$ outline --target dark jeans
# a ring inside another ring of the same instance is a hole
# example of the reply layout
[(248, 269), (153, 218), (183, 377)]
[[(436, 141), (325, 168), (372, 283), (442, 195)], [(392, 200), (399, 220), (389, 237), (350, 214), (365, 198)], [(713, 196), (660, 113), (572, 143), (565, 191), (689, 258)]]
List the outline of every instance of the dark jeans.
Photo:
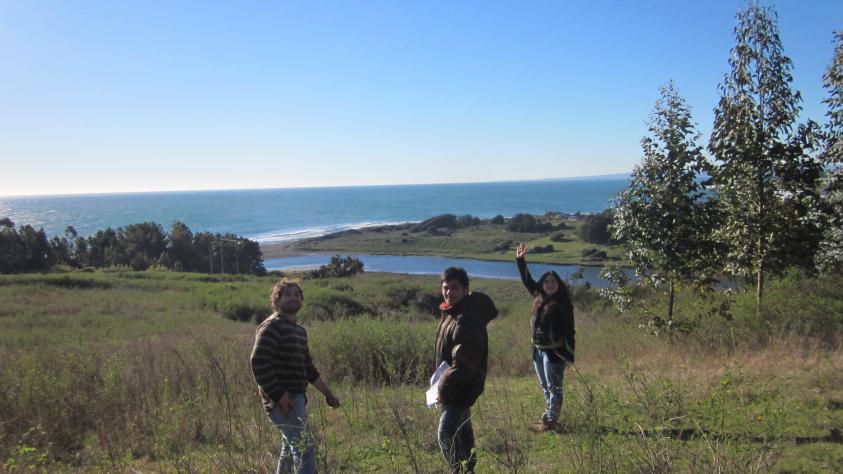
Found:
[(470, 408), (461, 409), (450, 405), (442, 405), (442, 411), (438, 431), (439, 444), (445, 458), (453, 472), (472, 472), (476, 463), (476, 459), (473, 449), (475, 440), (471, 422)]

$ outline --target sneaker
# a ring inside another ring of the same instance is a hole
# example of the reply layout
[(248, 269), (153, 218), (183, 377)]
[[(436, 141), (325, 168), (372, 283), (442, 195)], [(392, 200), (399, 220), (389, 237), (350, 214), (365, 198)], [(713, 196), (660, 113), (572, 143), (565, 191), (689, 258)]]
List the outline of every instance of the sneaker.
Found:
[(541, 423), (541, 431), (544, 432), (555, 431), (557, 427), (557, 423), (555, 421), (551, 420), (542, 420)]

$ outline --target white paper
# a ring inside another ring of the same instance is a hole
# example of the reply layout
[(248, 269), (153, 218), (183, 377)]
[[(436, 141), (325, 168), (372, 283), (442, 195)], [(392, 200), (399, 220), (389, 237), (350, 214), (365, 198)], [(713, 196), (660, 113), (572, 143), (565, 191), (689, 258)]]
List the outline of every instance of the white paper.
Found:
[(426, 401), (428, 407), (432, 407), (437, 404), (438, 392), (438, 387), (440, 379), (443, 373), (450, 367), (448, 363), (443, 361), (437, 368), (430, 380), (430, 388), (426, 392)]

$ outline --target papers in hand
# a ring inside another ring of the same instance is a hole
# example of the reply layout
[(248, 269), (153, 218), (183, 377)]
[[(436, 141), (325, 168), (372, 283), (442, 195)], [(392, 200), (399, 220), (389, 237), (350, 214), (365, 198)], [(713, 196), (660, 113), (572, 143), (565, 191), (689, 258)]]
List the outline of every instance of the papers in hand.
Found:
[(430, 388), (426, 392), (426, 402), (428, 407), (432, 407), (437, 404), (438, 392), (438, 387), (441, 377), (450, 366), (447, 362), (443, 361), (437, 368), (430, 380)]

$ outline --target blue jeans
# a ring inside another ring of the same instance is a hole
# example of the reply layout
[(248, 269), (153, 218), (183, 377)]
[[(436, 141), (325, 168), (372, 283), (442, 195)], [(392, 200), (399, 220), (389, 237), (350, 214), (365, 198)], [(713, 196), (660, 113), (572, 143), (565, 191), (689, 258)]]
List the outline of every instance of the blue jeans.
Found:
[(547, 351), (534, 349), (533, 363), (544, 395), (546, 404), (546, 408), (542, 418), (543, 421), (552, 422), (557, 421), (561, 408), (563, 400), (563, 391), (564, 371), (567, 363), (562, 359), (552, 358), (551, 354)]
[(281, 411), (278, 407), (273, 407), (269, 415), (270, 421), (282, 434), (284, 442), (276, 470), (276, 474), (292, 472), (303, 474), (310, 474), (315, 473), (315, 454), (314, 443), (307, 429), (306, 399), (303, 393), (289, 394), (292, 406), (286, 416)]
[(460, 408), (450, 405), (443, 405), (438, 430), (438, 438), (440, 449), (453, 472), (460, 472), (463, 468), (467, 472), (472, 472), (477, 460), (473, 450), (475, 440), (471, 422), (470, 408)]

